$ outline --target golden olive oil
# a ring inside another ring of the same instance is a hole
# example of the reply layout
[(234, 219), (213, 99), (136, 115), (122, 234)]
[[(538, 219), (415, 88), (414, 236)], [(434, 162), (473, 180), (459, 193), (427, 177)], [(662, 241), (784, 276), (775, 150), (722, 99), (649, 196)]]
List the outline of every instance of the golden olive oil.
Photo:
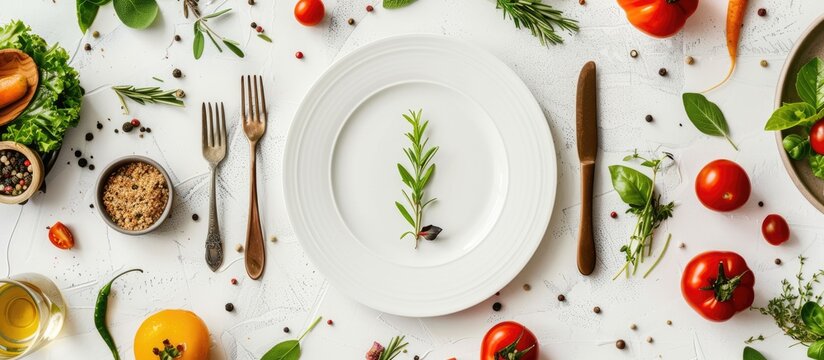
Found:
[(0, 288), (0, 356), (14, 356), (25, 352), (36, 340), (40, 323), (40, 312), (36, 302), (25, 288), (11, 283), (1, 283)]

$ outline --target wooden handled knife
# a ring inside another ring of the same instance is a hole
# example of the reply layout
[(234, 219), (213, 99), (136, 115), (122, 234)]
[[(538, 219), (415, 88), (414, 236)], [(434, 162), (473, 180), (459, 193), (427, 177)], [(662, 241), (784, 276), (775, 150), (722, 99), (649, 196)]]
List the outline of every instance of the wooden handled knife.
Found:
[(596, 259), (596, 255), (592, 224), (592, 202), (596, 155), (598, 146), (597, 123), (596, 64), (591, 61), (584, 65), (579, 76), (576, 104), (577, 148), (580, 162), (582, 179), (581, 186), (581, 217), (579, 229), (577, 261), (578, 268), (581, 274), (588, 275), (594, 271)]

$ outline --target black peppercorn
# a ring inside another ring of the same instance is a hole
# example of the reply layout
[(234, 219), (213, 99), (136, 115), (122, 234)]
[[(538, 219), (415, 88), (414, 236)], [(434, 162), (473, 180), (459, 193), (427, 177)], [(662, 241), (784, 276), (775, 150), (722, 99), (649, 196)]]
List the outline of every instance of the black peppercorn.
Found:
[(91, 45), (87, 43), (84, 46), (84, 50), (89, 51), (92, 49)]
[(232, 312), (234, 309), (234, 305), (231, 303), (227, 303), (225, 306), (225, 310), (228, 312)]
[(103, 124), (99, 122), (97, 122), (97, 126), (96, 124), (97, 129), (101, 129), (103, 128)]
[(147, 126), (146, 131), (146, 132), (151, 133), (152, 132), (151, 128), (148, 128)]
[(283, 330), (284, 333), (289, 333), (290, 331), (289, 327), (284, 327)]
[(767, 14), (767, 10), (764, 8), (760, 8), (757, 10), (757, 14), (762, 17), (766, 16)]
[(780, 265), (782, 264), (782, 260), (778, 258), (776, 258), (775, 261), (774, 261), (776, 265)]
[(561, 294), (557, 296), (557, 300), (561, 302), (564, 302), (566, 300), (565, 295)]
[(134, 126), (129, 122), (124, 122), (122, 126), (122, 130), (127, 133), (133, 130), (134, 128)]
[(355, 20), (353, 18), (349, 18), (347, 21), (349, 25), (353, 25), (355, 24)]
[(654, 119), (651, 114), (650, 116), (649, 114), (645, 116), (645, 121), (649, 123), (653, 121)]
[(91, 163), (88, 167), (90, 171), (91, 169), (91, 171), (95, 170), (95, 166), (92, 164)]
[(118, 129), (114, 129), (115, 134), (116, 133), (119, 133), (119, 130)]
[(88, 161), (84, 158), (80, 158), (78, 161), (78, 165), (82, 168), (87, 166), (88, 165)]
[(492, 309), (497, 312), (498, 311), (500, 311), (502, 307), (502, 304), (498, 302), (496, 302), (492, 305)]
[(181, 41), (181, 36), (179, 35), (175, 35), (174, 38), (175, 41)]
[(192, 216), (192, 220), (194, 221), (198, 221), (199, 219), (199, 218), (198, 214), (193, 214)]
[(658, 74), (661, 76), (666, 76), (668, 73), (667, 69), (665, 68), (660, 68)]
[(256, 22), (253, 22), (250, 24), (251, 28), (257, 28), (257, 26)]
[(601, 308), (597, 306), (596, 305), (593, 309), (594, 313), (599, 314), (601, 313)]
[(82, 157), (82, 155), (81, 151), (77, 150), (74, 153), (75, 157), (79, 158), (81, 155)]
[(94, 135), (90, 132), (85, 135), (85, 140), (88, 141), (92, 141), (94, 139)]
[(763, 201), (759, 201), (758, 204), (759, 207), (763, 207), (764, 206), (764, 202)]
[(415, 355), (413, 358), (413, 360), (420, 360), (420, 359), (418, 355)]
[(181, 70), (177, 69), (174, 69), (172, 72), (173, 77), (175, 78), (179, 78), (183, 75), (182, 74)]
[(626, 348), (626, 344), (624, 340), (617, 340), (616, 342), (616, 346), (617, 348), (622, 350)]

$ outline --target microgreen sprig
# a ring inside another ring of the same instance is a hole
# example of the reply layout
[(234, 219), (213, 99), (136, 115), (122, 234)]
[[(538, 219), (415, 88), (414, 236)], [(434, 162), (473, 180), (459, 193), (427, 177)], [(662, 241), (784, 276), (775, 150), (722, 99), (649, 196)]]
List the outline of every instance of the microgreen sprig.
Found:
[(402, 190), (410, 210), (404, 205), (396, 201), (395, 205), (401, 214), (412, 227), (411, 231), (404, 232), (400, 237), (402, 239), (407, 236), (412, 236), (415, 240), (415, 248), (417, 248), (419, 238), (423, 237), (428, 240), (434, 240), (443, 229), (433, 225), (421, 226), (424, 209), (437, 199), (435, 197), (424, 202), (424, 189), (430, 180), (435, 170), (435, 164), (429, 164), (440, 147), (427, 147), (428, 139), (423, 137), (430, 121), (421, 121), (422, 109), (417, 112), (411, 110), (409, 115), (404, 114), (403, 118), (412, 125), (412, 130), (404, 135), (411, 141), (411, 146), (403, 149), (412, 167), (412, 172), (401, 164), (397, 163), (397, 168), (404, 184), (408, 187), (410, 191)]
[(175, 94), (178, 90), (162, 90), (158, 87), (147, 87), (139, 88), (129, 85), (112, 86), (119, 99), (126, 115), (130, 112), (124, 98), (128, 98), (142, 105), (149, 103), (158, 103), (182, 107), (184, 105), (183, 101), (176, 97)]
[(220, 36), (206, 23), (211, 19), (217, 18), (231, 11), (230, 8), (214, 12), (205, 16), (201, 14), (196, 0), (184, 0), (184, 16), (188, 17), (189, 8), (197, 19), (193, 25), (194, 36), (193, 45), (193, 51), (195, 59), (199, 59), (202, 55), (205, 45), (205, 40), (204, 33), (210, 39), (219, 52), (224, 52), (218, 41), (219, 40), (231, 51), (242, 59), (245, 55), (239, 47), (239, 43), (233, 40)]

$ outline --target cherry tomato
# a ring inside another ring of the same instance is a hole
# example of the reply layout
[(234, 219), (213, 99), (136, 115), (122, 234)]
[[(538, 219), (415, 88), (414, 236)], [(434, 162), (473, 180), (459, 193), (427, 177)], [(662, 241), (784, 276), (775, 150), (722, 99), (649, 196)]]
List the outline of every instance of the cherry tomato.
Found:
[(325, 10), (323, 2), (320, 0), (300, 0), (295, 4), (294, 15), (298, 22), (305, 26), (312, 26), (316, 25), (322, 21), (325, 14)]
[(481, 346), (481, 353), (480, 360), (518, 359), (521, 360), (537, 360), (539, 357), (539, 347), (535, 335), (528, 329), (524, 326), (518, 323), (510, 321), (506, 321), (495, 325), (487, 332), (483, 339)]
[(750, 195), (751, 189), (750, 181), (744, 169), (736, 163), (729, 160), (721, 159), (710, 162), (697, 175), (695, 182), (695, 190), (699, 199), (704, 206), (712, 210), (725, 212), (734, 210), (739, 208), (746, 203)]
[(71, 249), (75, 244), (72, 233), (70, 231), (65, 225), (58, 221), (50, 228), (48, 236), (49, 236), (49, 239), (53, 245), (61, 249)]
[(810, 131), (810, 143), (812, 148), (816, 153), (820, 154), (824, 154), (824, 119), (817, 121), (813, 126)]
[(703, 317), (709, 320), (718, 322), (725, 321), (733, 317), (736, 313), (748, 309), (754, 302), (754, 292), (753, 288), (755, 280), (754, 274), (748, 267), (745, 260), (738, 254), (731, 252), (711, 251), (702, 253), (694, 257), (687, 265), (683, 273), (681, 283), (682, 295), (690, 306)]
[(777, 214), (771, 214), (764, 218), (762, 225), (762, 234), (767, 242), (772, 245), (777, 246), (789, 240), (790, 234), (789, 225), (783, 217)]

